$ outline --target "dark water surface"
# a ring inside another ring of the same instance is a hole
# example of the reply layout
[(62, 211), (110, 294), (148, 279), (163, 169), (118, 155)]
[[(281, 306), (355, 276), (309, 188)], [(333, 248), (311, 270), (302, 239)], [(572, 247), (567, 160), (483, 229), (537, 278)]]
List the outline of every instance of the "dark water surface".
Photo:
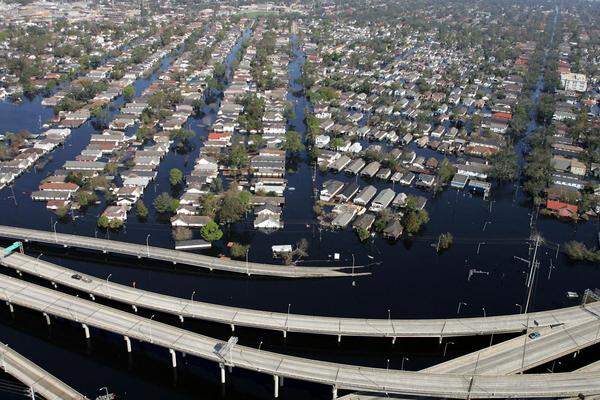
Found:
[[(296, 189), (286, 192), (285, 229), (269, 235), (252, 230), (250, 221), (234, 226), (227, 237), (251, 243), (250, 261), (273, 262), (269, 248), (274, 244), (292, 244), (305, 237), (310, 243), (310, 264), (332, 265), (332, 254), (340, 253), (340, 264), (350, 265), (353, 254), (357, 265), (376, 262), (371, 276), (345, 279), (284, 280), (211, 273), (151, 261), (122, 258), (103, 259), (103, 255), (28, 245), (25, 250), (32, 255), (44, 254), (43, 259), (90, 274), (128, 285), (133, 281), (141, 288), (187, 298), (195, 291), (194, 300), (283, 312), (290, 306), (292, 313), (384, 318), (456, 317), (458, 302), (465, 302), (460, 315), (475, 316), (515, 313), (524, 302), (526, 265), (513, 257), (529, 258), (530, 218), (548, 243), (538, 253), (541, 266), (536, 280), (531, 309), (540, 310), (577, 304), (565, 297), (565, 292), (600, 286), (599, 265), (570, 263), (555, 245), (573, 239), (597, 246), (599, 221), (575, 224), (535, 215), (526, 197), (513, 184), (494, 188), (490, 200), (449, 189), (436, 196), (403, 186), (394, 189), (429, 197), (427, 205), (431, 220), (420, 235), (394, 243), (378, 238), (362, 245), (352, 231), (320, 232), (314, 224), (312, 210), (313, 170), (301, 159), (295, 172), (288, 174), (288, 186)], [(104, 385), (124, 399), (272, 399), (272, 377), (235, 369), (224, 388), (220, 384), (217, 364), (178, 355), (178, 369), (172, 371), (168, 350), (135, 342), (133, 353), (128, 357), (122, 337), (92, 329), (92, 340), (86, 344), (80, 325), (55, 320), (49, 329), (40, 314), (18, 308), (14, 318), (5, 307), (0, 308), (0, 339), (90, 397), (96, 396)], [(384, 339), (344, 339), (339, 346), (335, 339), (291, 334), (284, 343), (281, 334), (241, 328), (235, 330), (242, 344), (293, 354), (320, 359), (383, 367), (390, 358), (390, 367), (399, 369), (402, 357), (409, 357), (404, 367), (413, 371), (442, 360), (438, 339), (399, 340), (394, 346)], [(57, 149), (43, 172), (27, 172), (14, 183), (16, 206), (8, 188), (0, 191), (1, 224), (51, 230), (55, 220), (44, 204), (30, 201), (30, 194), (47, 174), (73, 158), (85, 147), (94, 128), (88, 123), (75, 130), (64, 147)], [(212, 106), (204, 119), (190, 119), (187, 125), (198, 133), (195, 151), (185, 156), (171, 151), (160, 166), (157, 182), (147, 188), (143, 199), (149, 207), (156, 194), (169, 190), (168, 171), (175, 167), (189, 171), (198, 152), (199, 137), (208, 133), (204, 123), (214, 120), (216, 104)], [(172, 247), (170, 226), (152, 213), (147, 223), (141, 223), (132, 214), (122, 232), (109, 234), (111, 238), (144, 244), (148, 233), (151, 245)], [(47, 119), (52, 111), (41, 107), (38, 98), (19, 105), (0, 103), (0, 130), (37, 129), (38, 114)], [(279, 396), (288, 399), (330, 398), (330, 388), (287, 380)], [(56, 224), (56, 230), (91, 236), (105, 234), (95, 230), (95, 221), (104, 206), (97, 206), (73, 221)], [(486, 346), (490, 338), (455, 339), (448, 349), (449, 358)], [(187, 320), (184, 327), (226, 340), (230, 334), (229, 327)], [(309, 106), (305, 98), (289, 95), (297, 113), (291, 128), (304, 133), (304, 108)], [(438, 255), (432, 246), (441, 232), (452, 232), (456, 243), (448, 250)], [(293, 63), (289, 66), (291, 89), (299, 89), (293, 80), (299, 76), (303, 56), (295, 44)], [(555, 370), (574, 368), (576, 362), (597, 357), (597, 348), (584, 352), (575, 362), (569, 357)], [(143, 315), (174, 324), (180, 324), (174, 317), (140, 311)], [(316, 185), (331, 177), (346, 181), (356, 179), (345, 175), (317, 174)], [(135, 84), (138, 94), (156, 78), (156, 74)], [(373, 184), (380, 189), (390, 185), (379, 181), (367, 182), (358, 177), (360, 185)], [(484, 271), (467, 280), (470, 268)], [(416, 149), (420, 155), (431, 155), (428, 150)], [(116, 303), (106, 303), (127, 309)]]

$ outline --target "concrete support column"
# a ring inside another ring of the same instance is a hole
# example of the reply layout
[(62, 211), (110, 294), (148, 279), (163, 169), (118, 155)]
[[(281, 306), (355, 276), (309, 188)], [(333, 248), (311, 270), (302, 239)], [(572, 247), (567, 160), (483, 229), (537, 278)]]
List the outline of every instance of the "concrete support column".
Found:
[(234, 324), (230, 324), (231, 329), (232, 333), (235, 332), (235, 325)]
[(224, 384), (225, 384), (226, 380), (226, 373), (224, 364), (219, 364), (221, 373), (221, 383)]
[(335, 400), (338, 398), (337, 387), (335, 386), (333, 386), (332, 391), (332, 399)]
[(285, 329), (283, 332), (283, 338), (285, 339), (287, 336), (287, 332)]
[(48, 314), (44, 312), (43, 315), (45, 318), (48, 326), (49, 325), (51, 324), (50, 318)]
[(273, 375), (274, 381), (274, 397), (277, 398), (278, 398), (279, 394), (279, 378), (277, 375)]
[(176, 368), (177, 365), (176, 354), (175, 350), (171, 349), (169, 349), (169, 351), (171, 355), (172, 363), (172, 367), (175, 368)]
[(340, 343), (341, 343), (341, 339), (342, 337), (343, 336), (339, 335), (337, 337), (337, 342)]
[(183, 315), (179, 315), (180, 322), (183, 324), (184, 323), (184, 319)]
[(131, 341), (129, 337), (125, 336), (124, 335), (124, 339), (126, 343), (126, 348), (128, 353), (131, 353), (132, 349), (131, 345)]
[(396, 337), (393, 337), (392, 340), (392, 344), (395, 344), (396, 340)]
[(84, 328), (85, 338), (87, 339), (91, 338), (90, 337), (89, 327), (85, 324), (82, 324), (83, 330)]

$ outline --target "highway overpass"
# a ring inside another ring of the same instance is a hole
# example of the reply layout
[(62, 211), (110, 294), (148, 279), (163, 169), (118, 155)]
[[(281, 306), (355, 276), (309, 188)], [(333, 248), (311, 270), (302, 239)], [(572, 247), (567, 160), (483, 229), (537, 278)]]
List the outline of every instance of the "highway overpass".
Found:
[(86, 337), (90, 335), (89, 327), (94, 327), (122, 335), (130, 348), (130, 338), (145, 341), (170, 350), (173, 366), (176, 366), (176, 353), (180, 352), (210, 360), (220, 365), (222, 380), (225, 379), (226, 366), (237, 367), (272, 375), (274, 380), (274, 393), (276, 397), (283, 377), (328, 385), (333, 388), (334, 399), (339, 388), (364, 392), (430, 396), (456, 398), (559, 397), (600, 394), (600, 371), (589, 372), (498, 376), (483, 375), (439, 374), (391, 370), (334, 363), (284, 355), (239, 345), (227, 346), (225, 342), (133, 314), (118, 310), (13, 278), (0, 275), (0, 299), (5, 300), (10, 306), (17, 305), (42, 312), (50, 323), (52, 315), (82, 324)]
[[(118, 254), (192, 266), (203, 269), (223, 271), (231, 273), (286, 278), (320, 278), (347, 277), (368, 275), (368, 272), (359, 272), (353, 273), (350, 267), (305, 267), (247, 262), (237, 260), (217, 258), (198, 254), (157, 247), (104, 239), (53, 232), (5, 226), (0, 226), (0, 237), (20, 240), (26, 242), (33, 242), (98, 251), (108, 254)], [(363, 266), (356, 266), (355, 269), (360, 270)]]
[[(186, 318), (193, 318), (227, 324), (232, 327), (241, 326), (280, 331), (285, 335), (289, 332), (295, 332), (336, 336), (379, 337), (395, 338), (400, 337), (447, 337), (481, 335), (519, 332), (524, 331), (526, 326), (533, 327), (555, 326), (563, 324), (578, 324), (596, 320), (596, 314), (600, 313), (600, 302), (589, 303), (588, 305), (525, 314), (469, 318), (437, 319), (373, 319), (328, 317), (280, 313), (232, 307), (179, 298), (138, 289), (74, 271), (24, 254), (14, 253), (0, 260), (1, 265), (42, 278), (54, 283), (77, 289), (93, 296), (104, 297), (135, 306), (167, 313)], [(77, 273), (82, 279), (72, 279)]]
[(36, 394), (42, 396), (48, 400), (87, 400), (87, 398), (56, 377), (52, 375), (5, 344), (0, 343), (0, 365), (5, 372), (18, 380), (28, 387), (30, 391), (29, 395), (34, 398)]
[(423, 372), (468, 374), (472, 373), (490, 375), (514, 374), (525, 371), (569, 354), (575, 353), (600, 341), (600, 318), (592, 321), (576, 324), (561, 325), (553, 328), (549, 327), (532, 330), (542, 335), (533, 339), (526, 334), (451, 360), (423, 370)]

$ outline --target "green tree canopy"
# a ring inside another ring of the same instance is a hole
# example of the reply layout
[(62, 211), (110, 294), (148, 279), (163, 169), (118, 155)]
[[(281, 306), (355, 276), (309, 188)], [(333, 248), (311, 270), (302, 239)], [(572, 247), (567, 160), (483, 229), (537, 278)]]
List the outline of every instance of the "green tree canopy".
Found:
[(170, 183), (172, 186), (176, 186), (182, 183), (184, 177), (183, 173), (180, 169), (176, 168), (172, 168), (169, 173), (169, 179)]
[(211, 242), (219, 240), (223, 235), (223, 233), (219, 227), (217, 223), (211, 220), (205, 225), (201, 229), (201, 235), (204, 240)]

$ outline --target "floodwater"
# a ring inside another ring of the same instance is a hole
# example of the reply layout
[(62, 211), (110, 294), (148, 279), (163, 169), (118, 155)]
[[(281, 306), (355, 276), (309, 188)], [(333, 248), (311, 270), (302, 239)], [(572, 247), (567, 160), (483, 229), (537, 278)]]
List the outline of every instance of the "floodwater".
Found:
[[(135, 283), (140, 288), (202, 301), (274, 311), (338, 316), (384, 318), (456, 317), (459, 302), (464, 302), (460, 316), (482, 316), (518, 312), (525, 299), (527, 265), (514, 257), (530, 257), (529, 237), (533, 226), (547, 241), (538, 252), (540, 266), (535, 282), (530, 310), (541, 310), (578, 304), (564, 295), (566, 291), (582, 292), (600, 282), (600, 266), (569, 262), (556, 246), (573, 238), (597, 246), (599, 221), (575, 224), (538, 216), (518, 185), (495, 186), (488, 201), (460, 190), (446, 190), (436, 196), (413, 188), (395, 187), (396, 191), (425, 195), (431, 220), (420, 234), (394, 243), (377, 237), (363, 245), (352, 231), (319, 231), (313, 216), (313, 171), (302, 156), (288, 176), (288, 186), (296, 189), (286, 192), (285, 229), (269, 234), (253, 231), (250, 220), (233, 226), (213, 253), (221, 251), (228, 239), (251, 243), (250, 261), (273, 262), (269, 248), (274, 244), (293, 244), (305, 237), (310, 243), (307, 265), (351, 265), (353, 257), (357, 266), (369, 264), (370, 276), (338, 279), (285, 280), (212, 273), (152, 261), (123, 258), (106, 259), (103, 255), (26, 245), (27, 253), (77, 270), (124, 284)], [(0, 311), (0, 339), (93, 399), (104, 386), (124, 399), (271, 399), (272, 377), (235, 369), (224, 387), (219, 382), (219, 371), (216, 364), (178, 354), (178, 368), (171, 369), (169, 351), (146, 343), (135, 343), (132, 355), (127, 355), (122, 337), (93, 329), (87, 343), (80, 325), (55, 319), (49, 328), (40, 314), (18, 308), (14, 317), (4, 307)], [(404, 369), (417, 370), (442, 360), (442, 349), (436, 339), (399, 340), (394, 345), (383, 339), (344, 339), (337, 345), (336, 339), (290, 334), (285, 342), (279, 333), (240, 328), (236, 330), (241, 344), (318, 359), (382, 367), (390, 360), (390, 368), (399, 369), (402, 358), (408, 356)], [(29, 195), (46, 175), (74, 157), (85, 147), (94, 128), (88, 123), (75, 130), (64, 147), (57, 149), (43, 172), (27, 172), (14, 183), (14, 199), (10, 188), (0, 191), (1, 224), (52, 230), (55, 220), (42, 203), (31, 202)], [(213, 122), (218, 104), (208, 105), (206, 118), (189, 120), (188, 127), (197, 131), (196, 148), (188, 156), (171, 152), (161, 164), (157, 181), (146, 189), (144, 200), (148, 206), (157, 194), (169, 190), (168, 171), (175, 167), (189, 171), (198, 152), (199, 138), (207, 133), (206, 122)], [(109, 234), (111, 238), (145, 244), (147, 238), (152, 245), (172, 247), (170, 227), (152, 212), (147, 223), (139, 222), (132, 214), (121, 232)], [(35, 99), (16, 105), (0, 102), (0, 131), (24, 129), (36, 131), (39, 114), (44, 119), (52, 114)], [(303, 133), (306, 98), (293, 95), (304, 58), (294, 38), (294, 56), (289, 68), (291, 88), (289, 98), (295, 105), (296, 116), (290, 127)], [(330, 399), (330, 387), (287, 380), (279, 395), (286, 399)], [(56, 223), (56, 231), (105, 236), (94, 225), (103, 205), (89, 209), (73, 221)], [(458, 339), (448, 347), (448, 357), (454, 357), (488, 345), (489, 338)], [(195, 321), (185, 321), (184, 328), (227, 340), (230, 327)], [(599, 355), (597, 349), (589, 349), (574, 360), (569, 356), (555, 370), (567, 370)], [(440, 233), (451, 232), (455, 239), (452, 247), (438, 255), (433, 247)], [(315, 186), (332, 177), (345, 181), (356, 179), (342, 174), (316, 174)], [(140, 310), (143, 315), (174, 324), (180, 324), (174, 317)], [(135, 84), (138, 94), (156, 78), (156, 74)], [(379, 189), (391, 185), (377, 180), (367, 182), (358, 177), (359, 185), (373, 184)], [(0, 390), (15, 381), (3, 374), (0, 381)], [(435, 155), (427, 149), (415, 149), (419, 155)], [(13, 398), (9, 392), (2, 392), (1, 398)], [(340, 254), (340, 261), (333, 261), (334, 253)], [(104, 302), (127, 310), (117, 303)], [(469, 278), (469, 270), (478, 270)]]

